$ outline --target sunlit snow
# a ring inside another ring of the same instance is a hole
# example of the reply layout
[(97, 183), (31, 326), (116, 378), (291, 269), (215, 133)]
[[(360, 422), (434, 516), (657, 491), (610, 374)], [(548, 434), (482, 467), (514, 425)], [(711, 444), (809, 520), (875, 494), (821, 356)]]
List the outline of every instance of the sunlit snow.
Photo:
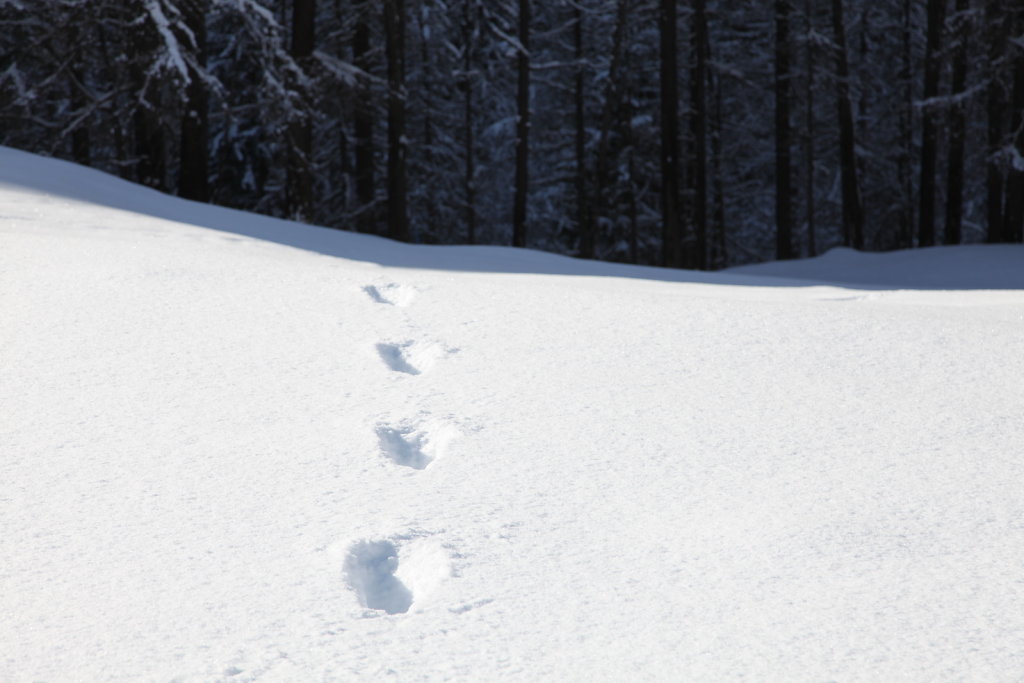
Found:
[(836, 251), (818, 259), (710, 274), (602, 264), (507, 248), (409, 246), (185, 202), (65, 163), (0, 148), (0, 680), (722, 680), (1020, 679), (1024, 672), (1024, 247), (980, 245), (878, 255)]

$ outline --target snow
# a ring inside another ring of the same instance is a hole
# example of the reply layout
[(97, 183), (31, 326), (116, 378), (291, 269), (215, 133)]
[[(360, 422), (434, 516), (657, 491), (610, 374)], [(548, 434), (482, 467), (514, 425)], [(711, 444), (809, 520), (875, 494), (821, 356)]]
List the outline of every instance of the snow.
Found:
[(1024, 251), (1018, 246), (971, 246), (879, 255), (835, 250), (818, 259), (703, 274), (588, 262), (503, 247), (417, 247), (176, 200), (72, 164), (0, 149), (0, 680), (474, 680), (945, 679), (1018, 680), (1024, 673), (1024, 344)]

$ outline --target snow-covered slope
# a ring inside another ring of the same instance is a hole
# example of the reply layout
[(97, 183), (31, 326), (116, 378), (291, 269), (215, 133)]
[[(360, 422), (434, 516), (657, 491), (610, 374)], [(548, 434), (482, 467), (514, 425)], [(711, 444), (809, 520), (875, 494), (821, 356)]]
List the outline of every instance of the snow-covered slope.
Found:
[[(68, 164), (0, 148), (0, 680), (478, 680), (939, 679), (1020, 680), (1024, 667), (1024, 253), (1019, 247), (965, 247), (886, 256), (833, 253), (820, 259), (712, 275), (588, 263), (520, 250), (408, 246), (183, 202)], [(905, 269), (909, 258), (926, 277), (913, 291)]]

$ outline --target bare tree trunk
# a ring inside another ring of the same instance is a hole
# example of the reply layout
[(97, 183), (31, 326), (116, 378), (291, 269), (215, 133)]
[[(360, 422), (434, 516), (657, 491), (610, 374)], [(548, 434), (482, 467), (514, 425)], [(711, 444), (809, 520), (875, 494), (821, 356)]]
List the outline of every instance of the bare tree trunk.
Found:
[[(421, 112), (423, 127), (423, 137), (417, 146), (424, 166), (429, 169), (437, 168), (436, 144), (438, 127), (434, 119), (434, 110), (436, 94), (435, 87), (435, 75), (439, 70), (433, 62), (434, 56), (430, 48), (430, 25), (423, 22), (430, 16), (423, 13), (413, 13), (419, 20), (418, 30), (414, 33), (419, 39), (420, 53), (419, 57), (420, 79), (417, 89), (420, 101), (424, 103)], [(418, 213), (426, 213), (425, 231), (432, 241), (436, 241), (440, 238), (441, 224), (436, 201), (428, 201), (420, 205)]]
[[(293, 112), (288, 126), (287, 145), (287, 177), (286, 194), (287, 214), (291, 217), (302, 220), (311, 220), (313, 208), (312, 137), (312, 121), (306, 107), (302, 107), (303, 111)], [(291, 55), (300, 67), (308, 61), (314, 46), (316, 5), (314, 0), (295, 0), (293, 6), (291, 44)], [(292, 91), (302, 96), (298, 84), (292, 84)]]
[(843, 0), (832, 0), (832, 13), (834, 37), (837, 47), (837, 98), (840, 133), (840, 152), (843, 226), (844, 244), (857, 249), (863, 249), (863, 210), (857, 168), (855, 135), (849, 84), (850, 77), (847, 53), (845, 26), (843, 15)]
[(813, 257), (817, 255), (816, 233), (815, 188), (815, 130), (814, 107), (814, 49), (812, 40), (813, 26), (813, 0), (806, 0), (805, 5), (806, 36), (805, 43), (805, 132), (804, 142), (805, 160), (805, 195), (808, 256)]
[(933, 100), (937, 97), (941, 70), (941, 48), (946, 0), (928, 0), (927, 39), (924, 69), (925, 73), (924, 94), (925, 106), (922, 113), (922, 137), (918, 245), (922, 247), (932, 246), (935, 242), (935, 183), (937, 148), (937, 112)]
[(660, 88), (661, 110), (661, 178), (663, 233), (662, 264), (667, 267), (680, 267), (682, 245), (679, 212), (679, 175), (680, 163), (678, 117), (677, 48), (677, 16), (675, 0), (660, 0)]
[[(68, 87), (73, 110), (77, 112), (83, 111), (87, 103), (84, 91), (85, 85), (85, 72), (82, 65), (86, 62), (80, 51), (76, 56), (76, 63), (71, 66)], [(71, 147), (72, 159), (78, 164), (88, 166), (91, 162), (91, 149), (90, 130), (87, 120), (82, 120), (72, 133), (71, 140)], [(82, 40), (77, 23), (81, 20), (76, 11), (70, 18), (68, 29), (68, 42), (73, 45), (82, 45)]]
[(629, 208), (629, 258), (631, 263), (638, 264), (639, 254), (639, 241), (638, 210), (636, 194), (635, 145), (632, 139), (632, 127), (628, 127), (627, 133), (630, 137), (627, 167), (628, 171), (628, 185), (627, 204)]
[(475, 28), (473, 9), (473, 0), (463, 0), (463, 74), (460, 82), (464, 93), (464, 176), (463, 180), (466, 209), (466, 232), (468, 244), (476, 244), (475, 169), (474, 113), (473, 87), (474, 83), (473, 70), (473, 47)]
[(576, 222), (580, 246), (580, 256), (591, 259), (594, 254), (594, 230), (587, 216), (585, 141), (585, 110), (583, 50), (583, 8), (578, 4), (573, 4), (573, 32), (575, 67), (574, 108), (575, 137), (574, 141), (575, 161)]
[(953, 57), (952, 96), (954, 100), (951, 112), (949, 136), (949, 160), (948, 164), (946, 217), (944, 235), (946, 244), (959, 244), (962, 239), (963, 189), (966, 123), (965, 116), (966, 102), (955, 100), (963, 95), (965, 91), (968, 65), (967, 58), (967, 44), (969, 31), (968, 0), (956, 0), (956, 19), (959, 24), (957, 43)]
[(989, 0), (986, 7), (986, 35), (989, 46), (987, 71), (990, 79), (987, 90), (987, 129), (988, 157), (986, 165), (987, 223), (987, 241), (991, 243), (1006, 241), (1004, 226), (1004, 175), (1001, 154), (1004, 141), (1004, 115), (1006, 100), (1002, 79), (1007, 23), (1001, 0)]
[[(132, 95), (138, 100), (133, 116), (133, 144), (136, 161), (135, 168), (135, 181), (162, 191), (167, 191), (166, 150), (165, 128), (160, 121), (161, 102), (158, 88), (151, 85), (148, 91), (143, 91), (147, 80), (141, 66), (138, 62), (138, 56), (150, 54), (155, 47), (156, 42), (155, 28), (147, 21), (134, 29), (131, 41), (136, 57), (132, 70), (134, 84), (139, 90)], [(139, 9), (139, 13), (144, 13), (145, 9)]]
[(691, 86), (693, 114), (691, 122), (695, 148), (695, 170), (694, 187), (695, 191), (694, 212), (694, 221), (696, 237), (696, 257), (693, 265), (699, 269), (706, 269), (708, 261), (707, 228), (707, 102), (706, 86), (707, 81), (709, 41), (706, 8), (706, 0), (694, 0), (693, 24), (695, 55)]
[[(353, 119), (355, 142), (355, 174), (356, 196), (358, 205), (357, 230), (367, 233), (378, 233), (376, 210), (372, 209), (376, 199), (375, 176), (375, 158), (373, 134), (373, 125), (374, 117), (370, 104), (370, 84), (364, 78), (359, 85), (360, 94), (354, 105)], [(370, 34), (368, 14), (374, 5), (373, 0), (363, 0), (352, 10), (357, 14), (352, 43), (354, 65), (368, 75), (371, 71), (370, 46)]]
[(792, 238), (790, 91), (790, 62), (789, 21), (791, 10), (788, 0), (775, 0), (775, 167), (776, 259), (789, 259), (793, 257)]
[(410, 240), (407, 211), (407, 143), (405, 137), (405, 90), (404, 77), (405, 9), (404, 0), (384, 0), (384, 13), (388, 91), (388, 236), (395, 240), (406, 241)]
[[(126, 131), (130, 130), (129, 124), (114, 120), (112, 126), (113, 130), (115, 159), (119, 162), (127, 161), (129, 142), (126, 138)], [(101, 59), (104, 64), (117, 64), (115, 57), (108, 40), (108, 29), (101, 23), (96, 30)], [(123, 180), (133, 180), (133, 173), (137, 170), (127, 163), (119, 163), (118, 174)], [(128, 75), (127, 78), (134, 80), (135, 76), (133, 68), (115, 69), (115, 74), (120, 76), (126, 71)], [(134, 120), (130, 125), (134, 127)]]
[[(708, 86), (714, 97), (714, 108), (711, 123), (711, 141), (713, 176), (713, 213), (714, 237), (709, 267), (713, 269), (725, 268), (728, 264), (725, 215), (724, 182), (721, 164), (723, 155), (721, 137), (723, 125), (723, 114), (722, 91), (720, 80), (715, 78), (712, 69), (708, 69)], [(708, 61), (711, 62), (711, 55), (709, 50)]]
[(139, 106), (133, 117), (134, 127), (134, 149), (137, 161), (135, 182), (166, 192), (166, 169), (164, 128), (160, 125), (156, 111), (160, 101), (152, 94), (151, 101)]
[[(190, 81), (186, 89), (186, 104), (181, 123), (181, 160), (179, 172), (178, 193), (181, 197), (203, 202), (209, 201), (208, 165), (209, 145), (208, 89), (199, 72), (190, 67), (189, 72)], [(209, 8), (208, 0), (185, 0), (180, 5), (188, 28), (194, 37), (195, 58), (201, 67), (206, 68), (206, 21)]]
[(598, 221), (606, 217), (607, 209), (606, 199), (609, 193), (611, 169), (610, 148), (612, 127), (615, 117), (621, 107), (622, 83), (623, 38), (629, 9), (628, 0), (618, 0), (615, 26), (612, 39), (612, 51), (605, 91), (600, 125), (596, 168), (594, 176), (594, 196), (590, 210), (590, 226), (585, 235), (587, 239), (582, 242), (581, 256), (593, 259), (596, 236), (599, 232)]
[[(1006, 204), (1004, 218), (1004, 233), (1007, 241), (1014, 242), (1024, 241), (1024, 172), (1019, 161), (1024, 155), (1024, 48), (1015, 44), (1012, 47), (1012, 71), (1013, 83), (1011, 109), (1012, 144), (1015, 152), (1015, 161), (1010, 166), (1006, 189)], [(1018, 3), (1013, 6), (1013, 34), (1018, 36), (1024, 33), (1024, 10)]]
[(526, 247), (526, 227), (527, 213), (530, 113), (530, 61), (529, 46), (531, 15), (531, 0), (519, 0), (518, 35), (520, 46), (517, 57), (517, 110), (515, 176), (515, 188), (513, 212), (513, 226), (512, 245), (518, 247)]
[(903, 93), (898, 119), (900, 143), (897, 161), (897, 171), (900, 179), (901, 203), (899, 215), (899, 246), (903, 248), (913, 247), (914, 220), (913, 185), (911, 166), (913, 154), (913, 122), (914, 114), (912, 46), (912, 0), (903, 0), (902, 7), (901, 52), (900, 86)]

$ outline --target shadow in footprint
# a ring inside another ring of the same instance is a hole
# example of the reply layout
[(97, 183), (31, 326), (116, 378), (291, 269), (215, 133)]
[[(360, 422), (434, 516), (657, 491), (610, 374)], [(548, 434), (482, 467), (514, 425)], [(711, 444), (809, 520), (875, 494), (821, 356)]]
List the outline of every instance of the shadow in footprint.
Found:
[(423, 449), (424, 436), (422, 432), (418, 432), (411, 426), (397, 428), (380, 425), (376, 430), (382, 454), (399, 465), (423, 471), (434, 459), (427, 455)]
[(391, 283), (378, 286), (368, 285), (363, 287), (363, 291), (376, 303), (390, 305), (400, 307), (405, 307), (411, 304), (417, 293), (415, 289), (408, 286)]
[(376, 350), (383, 361), (391, 370), (405, 374), (418, 375), (430, 370), (438, 359), (448, 354), (456, 353), (459, 349), (448, 349), (438, 343), (431, 341), (417, 341), (412, 340), (399, 343), (376, 343)]
[(386, 541), (362, 541), (352, 546), (345, 561), (344, 572), (349, 586), (357, 595), (361, 604), (369, 609), (382, 610), (389, 614), (407, 613), (413, 600), (412, 594), (401, 581), (394, 576), (398, 566), (397, 549), (393, 543)]
[(421, 374), (419, 370), (411, 365), (405, 358), (404, 345), (381, 343), (377, 343), (376, 348), (381, 358), (391, 370), (408, 374), (416, 375)]
[(454, 425), (442, 420), (428, 420), (420, 422), (407, 421), (396, 424), (378, 424), (376, 430), (382, 455), (398, 465), (419, 470), (425, 469), (436, 459), (444, 456), (451, 442), (460, 435), (460, 430)]

